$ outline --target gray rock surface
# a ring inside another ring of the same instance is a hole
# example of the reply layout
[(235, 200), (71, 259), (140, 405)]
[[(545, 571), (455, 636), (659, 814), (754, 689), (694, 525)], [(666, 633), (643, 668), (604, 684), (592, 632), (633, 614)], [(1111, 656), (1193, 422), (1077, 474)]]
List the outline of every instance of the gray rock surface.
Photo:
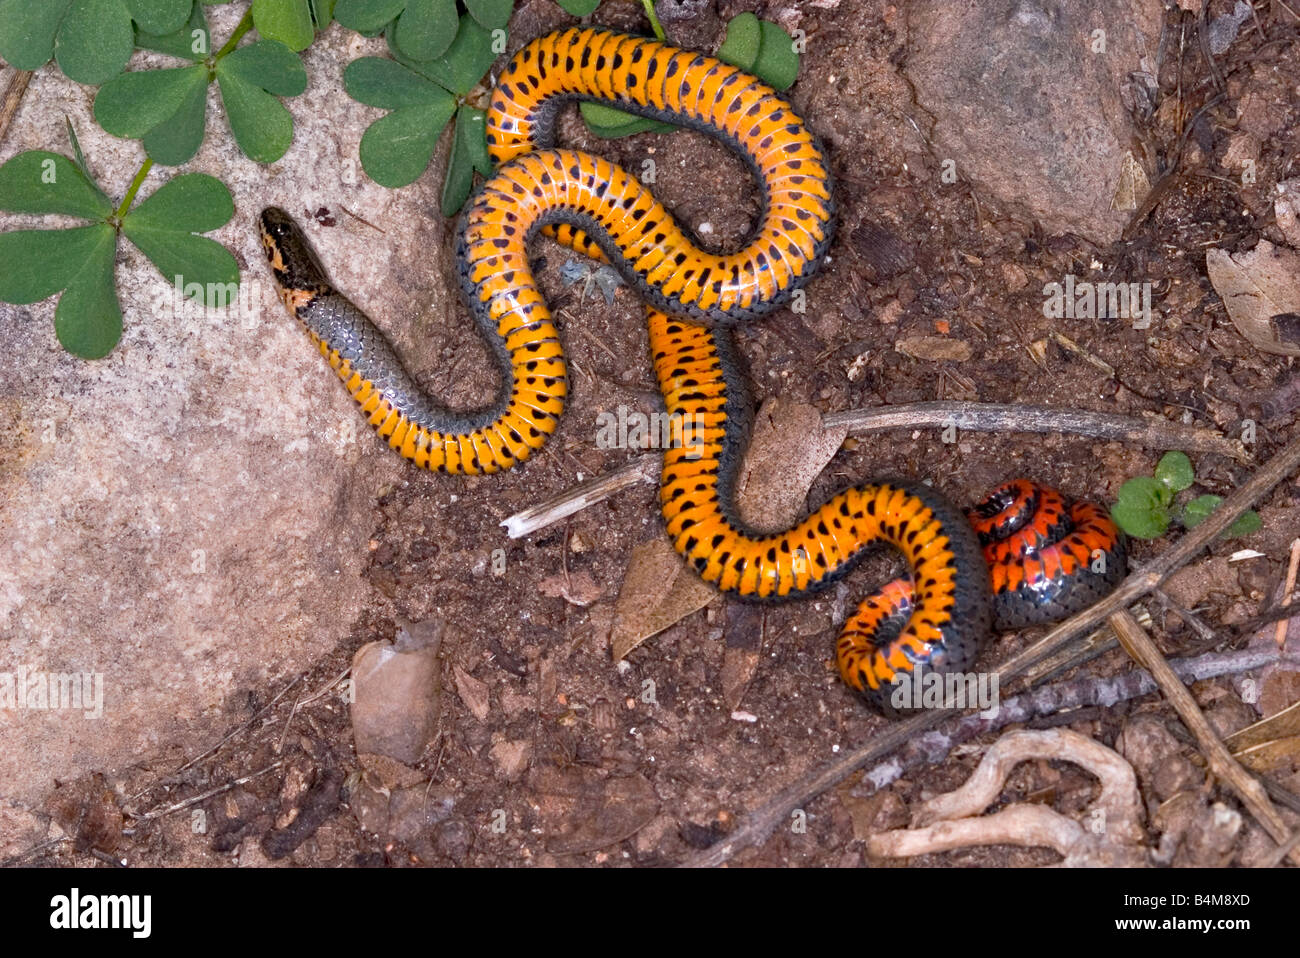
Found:
[(906, 6), (909, 50), (904, 70), (933, 125), (928, 132), (940, 160), (953, 159), (959, 176), (1006, 205), (1024, 208), (1050, 232), (1072, 231), (1102, 244), (1117, 239), (1130, 214), (1110, 209), (1133, 132), (1123, 90), (1133, 73), (1154, 73), (1163, 13), (1159, 0), (1097, 0), (1085, 4), (1059, 0), (1001, 0), (956, 4), (943, 0), (920, 0)]
[[(85, 709), (0, 709), (0, 798), (32, 803), (58, 779), (158, 758), (160, 753), (193, 755), (246, 715), (246, 691), (298, 672), (345, 636), (367, 596), (361, 573), (376, 489), (403, 476), (400, 460), (370, 433), (335, 378), (273, 296), (253, 222), (263, 205), (280, 204), (301, 218), (325, 206), (337, 226), (308, 225), (336, 281), (387, 327), (417, 372), (439, 366), (435, 346), (464, 336), (444, 223), (436, 212), (440, 168), (405, 190), (392, 192), (369, 181), (356, 163), (356, 143), (380, 111), (354, 103), (342, 90), (342, 69), (355, 57), (383, 52), (383, 39), (366, 40), (335, 26), (303, 56), (311, 84), (303, 96), (287, 101), (296, 125), (294, 144), (281, 162), (262, 168), (236, 152), (212, 87), (206, 144), (182, 171), (203, 171), (224, 180), (235, 198), (236, 218), (212, 236), (234, 252), (242, 266), (243, 299), (235, 308), (207, 311), (187, 301), (177, 306), (163, 277), (126, 241), (119, 245), (118, 282), (126, 329), (121, 345), (105, 360), (85, 363), (64, 353), (53, 336), (54, 301), (0, 308), (0, 540), (0, 673), (90, 673), (102, 676), (103, 714), (88, 719)], [(143, 157), (138, 142), (115, 140), (93, 124), (91, 93), (48, 66), (38, 72), (0, 151), (0, 162), (28, 148), (69, 153), (63, 117), (74, 122), (90, 166), (110, 194), (122, 194)], [(226, 38), (240, 9), (209, 6), (215, 38)], [(54, 218), (0, 215), (0, 230), (51, 224)], [(146, 196), (176, 171), (156, 166), (141, 192)], [(382, 234), (342, 211), (345, 207), (385, 230)], [(132, 68), (162, 59), (139, 52)]]

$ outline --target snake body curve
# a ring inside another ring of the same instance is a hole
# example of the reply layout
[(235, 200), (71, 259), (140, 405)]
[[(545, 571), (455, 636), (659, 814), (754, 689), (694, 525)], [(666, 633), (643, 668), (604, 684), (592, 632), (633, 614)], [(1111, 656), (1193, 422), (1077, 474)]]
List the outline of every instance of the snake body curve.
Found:
[[(735, 508), (735, 481), (748, 436), (752, 410), (728, 327), (762, 315), (788, 300), (814, 274), (832, 240), (835, 222), (829, 164), (819, 144), (787, 101), (760, 80), (715, 58), (640, 37), (589, 28), (572, 28), (531, 41), (516, 54), (492, 93), (487, 120), (488, 148), (497, 166), (458, 223), (456, 252), (461, 289), (500, 372), (501, 386), (493, 401), (477, 411), (451, 411), (419, 387), (367, 315), (335, 289), (296, 222), (280, 209), (265, 209), (260, 219), (261, 237), (281, 298), (306, 329), (381, 437), (417, 466), (445, 473), (491, 473), (523, 463), (555, 430), (567, 397), (567, 371), (559, 333), (532, 273), (526, 247), (539, 230), (582, 253), (607, 261), (646, 299), (653, 365), (671, 422), (682, 423), (664, 457), (660, 505), (673, 546), (703, 579), (738, 597), (771, 600), (808, 595), (843, 577), (872, 547), (887, 543), (905, 554), (911, 573), (906, 615), (874, 595), (847, 624), (837, 652), (846, 682), (888, 712), (889, 681), (920, 663), (938, 672), (968, 669), (989, 633), (995, 598), (976, 529), (938, 490), (910, 480), (876, 482), (840, 491), (790, 529), (768, 534), (745, 526)], [(733, 253), (710, 253), (630, 174), (602, 157), (554, 146), (557, 111), (568, 101), (586, 99), (697, 129), (731, 145), (745, 159), (760, 186), (763, 208), (747, 240)]]

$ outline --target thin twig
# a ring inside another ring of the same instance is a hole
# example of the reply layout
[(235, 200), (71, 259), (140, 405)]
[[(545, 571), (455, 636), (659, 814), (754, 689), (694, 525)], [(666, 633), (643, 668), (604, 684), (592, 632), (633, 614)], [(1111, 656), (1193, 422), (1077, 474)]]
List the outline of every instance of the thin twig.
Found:
[[(1213, 772), (1235, 791), (1249, 812), (1279, 844), (1288, 840), (1292, 831), (1272, 803), (1260, 782), (1239, 764), (1210, 725), (1185, 684), (1180, 680), (1147, 632), (1125, 611), (1118, 611), (1109, 617), (1110, 624), (1120, 638), (1122, 644), (1137, 663), (1151, 673), (1165, 697), (1178, 713), (1183, 723), (1195, 737)], [(1300, 847), (1292, 852), (1291, 859), (1300, 865)]]
[[(1161, 584), (1170, 574), (1187, 563), (1229, 527), (1233, 521), (1300, 466), (1300, 439), (1293, 440), (1255, 473), (1250, 480), (1225, 499), (1210, 516), (1144, 568), (1127, 576), (1107, 598), (1053, 628), (1047, 635), (999, 668), (999, 687), (1028, 672), (1030, 668), (1048, 658)], [(737, 830), (713, 846), (687, 859), (683, 864), (689, 867), (708, 867), (723, 864), (742, 849), (761, 843), (796, 809), (872, 761), (877, 761), (960, 710), (938, 708), (893, 724), (864, 745), (850, 751), (788, 786), (751, 814)]]
[[(1215, 453), (1241, 460), (1250, 458), (1241, 444), (1212, 430), (1185, 426), (1163, 420), (1043, 406), (945, 401), (912, 403), (877, 408), (848, 410), (822, 416), (823, 430), (847, 429), (854, 434), (900, 429), (953, 427), (978, 432), (1059, 432), (1129, 442), (1157, 449)], [(614, 470), (581, 483), (500, 522), (510, 538), (520, 538), (597, 503), (626, 488), (654, 478), (659, 469), (662, 455), (648, 452)]]
[(15, 70), (6, 87), (3, 96), (0, 100), (0, 144), (2, 144), (9, 127), (19, 107), (33, 75), (32, 71)]
[(283, 765), (283, 758), (262, 769), (206, 791), (195, 796), (162, 808), (156, 808), (138, 815), (123, 811), (137, 821), (151, 820), (165, 816), (203, 802), (209, 798), (244, 784)]
[(1256, 615), (1235, 626), (1233, 633), (1227, 641), (1231, 642), (1250, 637), (1262, 629), (1279, 621), (1288, 620), (1297, 616), (1296, 612), (1289, 608), (1275, 607)]
[(1259, 863), (1257, 867), (1277, 867), (1283, 859), (1290, 855), (1300, 847), (1300, 829), (1296, 829), (1289, 839), (1272, 852), (1270, 856)]
[[(891, 784), (918, 766), (942, 762), (955, 748), (1013, 724), (1026, 724), (1051, 717), (1064, 722), (1075, 722), (1095, 707), (1108, 708), (1158, 692), (1159, 687), (1148, 671), (1137, 669), (1117, 675), (1104, 677), (1087, 675), (1040, 686), (1011, 698), (1001, 699), (992, 712), (952, 718), (909, 744), (898, 753), (863, 770), (860, 784), (853, 787), (851, 795), (865, 797)], [(1272, 648), (1259, 646), (1235, 652), (1206, 654), (1172, 660), (1170, 665), (1181, 680), (1190, 683), (1227, 675), (1251, 672), (1276, 664), (1300, 665), (1300, 654), (1285, 655)], [(1080, 652), (1075, 659), (1085, 659), (1086, 653)]]
[(900, 428), (955, 428), (983, 432), (1065, 433), (1130, 442), (1163, 450), (1215, 453), (1241, 460), (1249, 458), (1241, 444), (1212, 430), (1185, 426), (1162, 419), (1150, 419), (1084, 410), (1021, 404), (990, 404), (970, 402), (921, 402), (832, 413), (823, 417), (823, 429), (847, 428), (854, 434)]
[(1211, 646), (1219, 644), (1222, 640), (1214, 630), (1202, 619), (1192, 611), (1183, 608), (1169, 596), (1165, 590), (1161, 588), (1153, 589), (1153, 595), (1166, 611), (1171, 611), (1192, 629), (1203, 642)]
[(74, 842), (71, 837), (61, 837), (44, 841), (17, 854), (0, 861), (0, 869), (14, 866), (24, 861), (31, 859), (40, 854), (57, 846)]
[[(1298, 569), (1300, 569), (1300, 538), (1296, 538), (1291, 544), (1290, 559), (1281, 600), (1281, 608), (1286, 609), (1291, 605), (1292, 595), (1296, 584)], [(1290, 618), (1279, 619), (1276, 629), (1275, 637), (1278, 648), (1285, 648)]]
[(345, 206), (340, 203), (340, 209), (345, 213), (354, 219), (382, 234), (386, 234), (386, 231), (353, 212)]
[(1214, 87), (1218, 91), (1223, 90), (1223, 81), (1209, 46), (1208, 38), (1209, 26), (1208, 10), (1209, 0), (1203, 0), (1198, 16), (1198, 40), (1201, 52), (1207, 64)]
[(249, 719), (227, 735), (206, 751), (187, 762), (177, 770), (177, 774), (186, 770), (220, 750), (224, 745), (246, 730), (261, 716), (273, 706), (292, 688), (306, 676), (305, 672), (300, 674), (290, 682), (265, 705), (254, 713)]
[(537, 505), (516, 513), (501, 522), (510, 538), (518, 538), (532, 533), (607, 498), (624, 489), (652, 479), (659, 472), (662, 456), (652, 453), (643, 455), (609, 472), (585, 481)]

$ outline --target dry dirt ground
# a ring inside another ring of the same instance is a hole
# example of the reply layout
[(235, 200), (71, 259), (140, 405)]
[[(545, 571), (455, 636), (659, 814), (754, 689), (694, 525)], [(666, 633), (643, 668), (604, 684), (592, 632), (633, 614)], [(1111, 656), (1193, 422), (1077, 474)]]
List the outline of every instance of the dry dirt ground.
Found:
[[(408, 470), (402, 483), (376, 496), (369, 573), (374, 599), (344, 645), (281, 685), (248, 689), (221, 748), (197, 761), (180, 754), (112, 781), (69, 784), (64, 816), (81, 820), (83, 851), (64, 843), (36, 857), (38, 863), (94, 863), (91, 846), (122, 824), (117, 807), (155, 812), (256, 775), (173, 813), (127, 820), (110, 856), (143, 865), (268, 864), (263, 836), (295, 815), (320, 827), (278, 861), (325, 866), (672, 864), (716, 840), (773, 793), (886, 726), (839, 682), (832, 663), (836, 608), (895, 569), (887, 555), (864, 562), (840, 594), (760, 609), (717, 598), (613, 664), (607, 642), (613, 607), (633, 547), (662, 535), (654, 483), (643, 483), (530, 538), (508, 541), (499, 524), (507, 515), (624, 462), (636, 452), (596, 448), (596, 417), (601, 410), (657, 408), (640, 302), (624, 288), (608, 306), (598, 292), (561, 281), (566, 252), (542, 240), (537, 249), (540, 278), (562, 322), (574, 371), (574, 398), (557, 436), (528, 467), (500, 477), (450, 478)], [(1286, 374), (1287, 361), (1255, 351), (1233, 328), (1204, 271), (1207, 247), (1241, 250), (1272, 234), (1272, 186), (1300, 172), (1300, 43), (1265, 41), (1297, 32), (1282, 4), (1267, 4), (1220, 63), (1228, 95), (1193, 129), (1183, 175), (1129, 240), (1104, 249), (1072, 236), (1047, 236), (973, 192), (941, 184), (935, 157), (913, 152), (905, 170), (879, 159), (902, 154), (903, 125), (916, 107), (878, 77), (907, 59), (894, 7), (871, 0), (844, 0), (836, 10), (805, 10), (809, 47), (792, 98), (816, 130), (853, 130), (858, 148), (831, 145), (842, 221), (828, 263), (809, 288), (806, 313), (780, 312), (738, 333), (757, 394), (816, 404), (824, 412), (940, 398), (1061, 405), (1129, 414), (1150, 413), (1230, 432)], [(1020, 474), (1109, 503), (1126, 477), (1150, 472), (1162, 450), (1066, 436), (965, 433), (955, 445), (926, 430), (870, 436), (841, 449), (809, 495), (813, 502), (844, 484), (886, 474), (931, 478), (956, 500), (970, 502), (1001, 480)], [(360, 770), (338, 679), (363, 643), (393, 638), (402, 623), (445, 620), (440, 732), (415, 772)], [(786, 829), (737, 860), (748, 865), (885, 865), (866, 856), (864, 834), (902, 825), (919, 797), (956, 787), (979, 760), (976, 750), (908, 775), (871, 801), (849, 795), (854, 780), (808, 804), (806, 832)], [(655, 192), (688, 223), (709, 222), (719, 244), (741, 237), (758, 204), (740, 163), (722, 147), (694, 133), (598, 142), (569, 117), (564, 139), (635, 166), (653, 149), (659, 172)], [(1195, 597), (1199, 614), (1219, 629), (1221, 649), (1245, 644), (1235, 625), (1273, 601), (1300, 512), (1300, 486), (1282, 484), (1261, 506), (1265, 528), (1247, 543), (1269, 557), (1231, 567)], [(1051, 320), (1042, 315), (1042, 283), (1069, 273), (1153, 281), (1157, 322), (1145, 332), (1122, 322)], [(440, 318), (417, 368), (446, 370), (427, 384), (461, 402), (489, 397), (486, 351), (463, 337), (465, 315)], [(1256, 184), (1244, 187), (1220, 163), (1246, 93), (1259, 94), (1281, 112), (1280, 131), (1262, 145)], [(1021, 767), (1003, 797), (1076, 811), (1095, 795), (1095, 781), (1076, 767), (1040, 762)], [(1174, 747), (1197, 756), (1171, 709), (1155, 695), (1108, 710), (1084, 710), (1068, 726), (1109, 745), (1136, 713), (1150, 713), (1174, 730)], [(1213, 94), (1205, 63), (1192, 52), (1165, 60), (1160, 97), (1183, 96), (1190, 115)], [(1052, 852), (996, 847), (911, 860), (913, 865), (1046, 864)], [(899, 338), (940, 335), (969, 344), (971, 359), (936, 364), (895, 352)], [(1201, 490), (1225, 494), (1247, 477), (1251, 466), (1203, 454), (1194, 457)], [(1198, 684), (1197, 699), (1235, 728), (1252, 719), (1227, 679)], [(1169, 656), (1206, 648), (1183, 622), (1156, 609), (1152, 633)], [(1261, 425), (1254, 451), (1258, 463), (1297, 433), (1294, 414)], [(997, 636), (981, 661), (1000, 662), (1042, 631)], [(565, 576), (593, 580), (599, 593), (584, 606), (556, 594)], [(457, 683), (461, 673), (486, 687), (489, 708), (476, 718)], [(611, 4), (596, 19), (644, 30), (634, 4)], [(1179, 132), (1152, 125), (1148, 153), (1169, 159)], [(1115, 370), (1112, 376), (1048, 339), (1059, 331)], [(723, 671), (729, 655), (742, 663), (739, 701), (726, 701)], [(1117, 650), (1084, 667), (1105, 676), (1131, 667)], [(861, 92), (861, 103), (834, 95), (831, 75)], [(1250, 824), (1226, 860), (1239, 861), (1257, 826)], [(1168, 542), (1133, 544), (1139, 563)], [(719, 3), (724, 18), (763, 3)], [(1236, 807), (1232, 797), (1201, 780), (1196, 786)], [(504, 575), (493, 574), (494, 549), (504, 550)], [(1300, 793), (1293, 767), (1277, 780)], [(1242, 544), (1225, 542), (1210, 551), (1221, 558)], [(717, 42), (714, 26), (694, 42)]]

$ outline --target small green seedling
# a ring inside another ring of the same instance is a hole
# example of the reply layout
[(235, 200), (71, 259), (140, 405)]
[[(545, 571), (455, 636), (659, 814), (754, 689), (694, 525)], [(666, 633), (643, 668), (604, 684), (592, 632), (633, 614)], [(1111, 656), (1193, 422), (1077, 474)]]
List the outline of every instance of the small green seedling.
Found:
[[(1172, 451), (1165, 454), (1158, 463), (1153, 476), (1140, 476), (1129, 479), (1120, 488), (1117, 501), (1110, 515), (1126, 534), (1140, 539), (1155, 539), (1165, 534), (1172, 522), (1177, 521), (1189, 530), (1204, 521), (1223, 500), (1217, 495), (1203, 495), (1193, 498), (1180, 506), (1175, 503), (1177, 495), (1191, 487), (1195, 480), (1192, 463), (1184, 452)], [(1262, 527), (1262, 520), (1253, 510), (1240, 516), (1224, 533), (1225, 537), (1249, 535)]]

